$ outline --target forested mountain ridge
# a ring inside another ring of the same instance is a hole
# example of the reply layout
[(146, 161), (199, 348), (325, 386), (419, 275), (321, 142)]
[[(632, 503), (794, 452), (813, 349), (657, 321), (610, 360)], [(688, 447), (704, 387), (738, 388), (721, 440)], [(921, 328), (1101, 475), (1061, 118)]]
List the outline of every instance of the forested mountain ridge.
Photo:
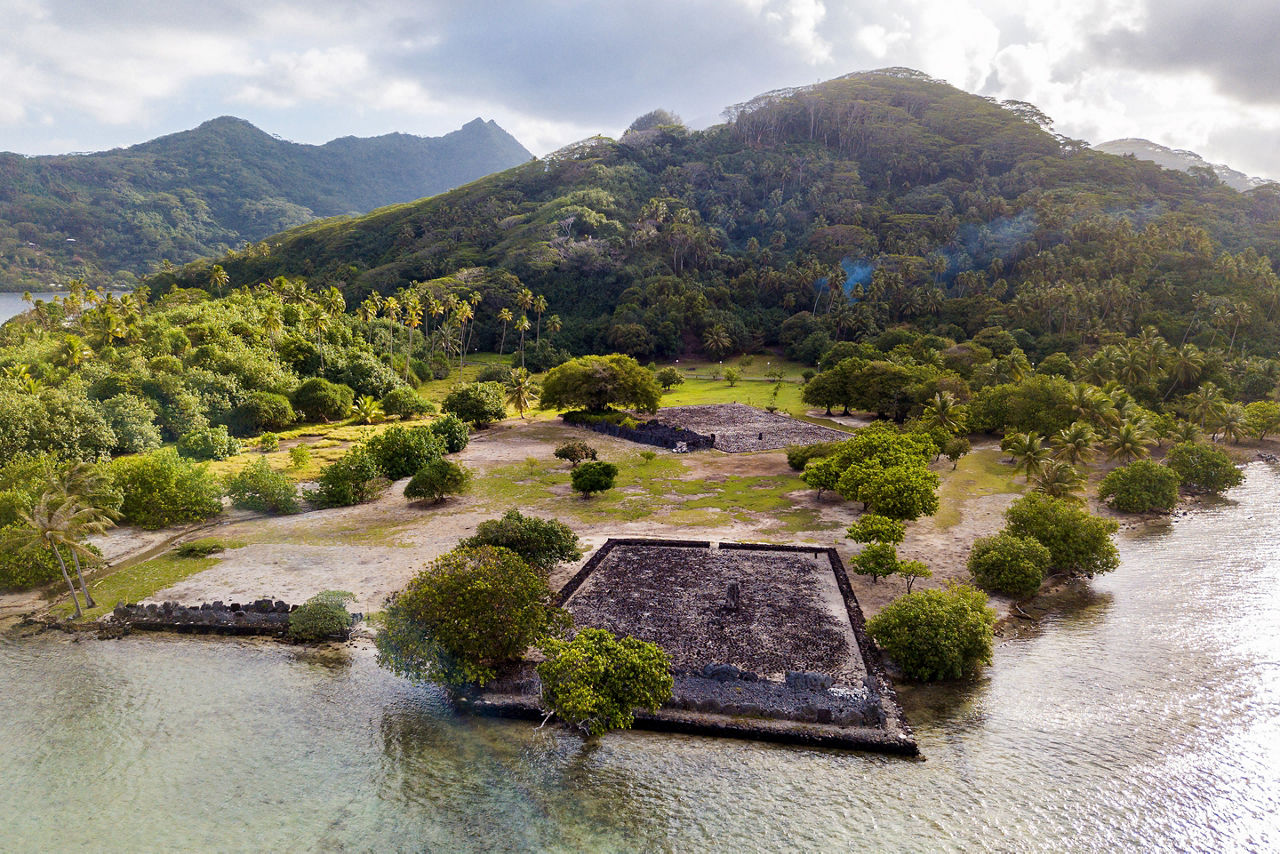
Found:
[(1217, 180), (1239, 191), (1246, 191), (1270, 182), (1266, 179), (1250, 176), (1225, 164), (1211, 163), (1195, 152), (1182, 149), (1173, 149), (1145, 139), (1125, 138), (1101, 143), (1093, 146), (1095, 150), (1123, 156), (1130, 155), (1141, 160), (1153, 161), (1162, 167), (1200, 175), (1203, 180), (1211, 182)]
[[(863, 337), (906, 321), (958, 340), (992, 325), (1021, 330), (1045, 352), (1097, 346), (1108, 335), (1154, 325), (1169, 340), (1215, 337), (1225, 325), (1242, 342), (1274, 351), (1276, 278), (1268, 257), (1280, 257), (1280, 192), (1272, 185), (1241, 193), (1145, 162), (1100, 153), (1048, 131), (1049, 121), (1030, 104), (993, 102), (908, 70), (886, 69), (762, 96), (726, 111), (727, 123), (696, 133), (676, 124), (643, 124), (616, 141), (599, 137), (448, 193), (349, 220), (308, 224), (221, 260), (235, 286), (283, 276), (307, 276), (314, 287), (338, 286), (351, 302), (474, 267), (502, 268), (545, 299), (565, 324), (559, 340), (575, 351), (623, 351), (645, 359), (692, 350), (744, 351), (763, 345), (785, 344), (814, 319), (832, 339)], [(517, 311), (505, 289), (477, 309), (482, 347), (498, 334), (500, 308)], [(208, 286), (208, 262), (152, 282)], [(845, 282), (844, 290), (823, 291), (828, 278)]]
[(153, 272), (163, 260), (180, 263), (220, 253), (316, 218), (364, 212), (385, 205), (429, 196), (530, 159), (530, 152), (493, 122), (477, 119), (438, 139), (395, 133), (373, 138), (344, 137), (318, 146), (292, 143), (270, 135), (241, 119), (221, 116), (194, 128), (127, 148), (91, 154), (29, 157), (0, 152), (0, 286), (7, 290), (45, 288), (49, 283), (81, 278), (101, 284), (130, 285), (133, 276)]

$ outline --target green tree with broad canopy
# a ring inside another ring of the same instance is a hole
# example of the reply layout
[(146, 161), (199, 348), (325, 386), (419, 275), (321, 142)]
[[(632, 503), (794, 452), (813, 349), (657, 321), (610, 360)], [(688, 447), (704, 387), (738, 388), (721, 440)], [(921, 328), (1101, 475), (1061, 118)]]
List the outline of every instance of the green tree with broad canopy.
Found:
[(653, 374), (629, 356), (614, 354), (606, 356), (586, 356), (573, 359), (550, 370), (543, 381), (540, 407), (560, 410), (577, 409), (601, 411), (614, 407), (623, 407), (645, 412), (656, 412), (662, 393)]

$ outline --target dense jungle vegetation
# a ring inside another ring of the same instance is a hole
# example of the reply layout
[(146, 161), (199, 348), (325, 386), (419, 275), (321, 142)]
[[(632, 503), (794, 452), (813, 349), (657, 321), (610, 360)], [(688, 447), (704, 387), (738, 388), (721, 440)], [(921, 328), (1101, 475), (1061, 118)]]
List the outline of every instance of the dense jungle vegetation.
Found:
[(152, 272), (162, 261), (181, 263), (227, 251), (315, 218), (355, 213), (440, 192), (530, 159), (528, 151), (494, 123), (478, 119), (439, 139), (393, 134), (370, 139), (342, 138), (320, 146), (296, 144), (271, 136), (243, 120), (225, 117), (139, 145), (95, 154), (28, 157), (0, 152), (0, 289), (39, 290), (77, 278), (124, 288), (136, 284), (135, 275)]

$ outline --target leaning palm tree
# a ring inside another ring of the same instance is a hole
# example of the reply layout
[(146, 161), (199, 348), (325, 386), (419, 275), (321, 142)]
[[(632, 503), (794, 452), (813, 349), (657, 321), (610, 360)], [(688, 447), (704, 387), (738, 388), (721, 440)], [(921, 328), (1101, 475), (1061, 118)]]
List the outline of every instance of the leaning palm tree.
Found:
[(506, 384), (506, 402), (516, 409), (522, 420), (524, 419), (524, 412), (532, 406), (533, 402), (537, 399), (539, 390), (537, 386), (526, 369), (522, 367), (514, 370)]
[[(67, 499), (75, 504), (70, 533), (78, 537), (100, 533), (114, 525), (120, 514), (114, 507), (106, 506), (118, 502), (119, 494), (97, 465), (83, 461), (75, 461), (53, 474), (49, 481), (50, 491)], [(89, 608), (95, 605), (84, 579), (79, 550), (72, 549), (71, 553), (80, 587)]]
[[(53, 552), (71, 595), (77, 619), (83, 615), (79, 598), (63, 557), (62, 549), (88, 556), (93, 555), (80, 541), (80, 537), (88, 533), (100, 532), (106, 526), (97, 518), (97, 511), (48, 488), (30, 511), (19, 509), (14, 513), (19, 523), (12, 531), (5, 548), (44, 548)], [(95, 606), (81, 577), (81, 584), (87, 607)]]
[(1015, 433), (1006, 437), (1002, 443), (1002, 448), (1012, 456), (1016, 471), (1024, 473), (1028, 480), (1040, 473), (1050, 458), (1050, 452), (1039, 435), (1032, 433)]

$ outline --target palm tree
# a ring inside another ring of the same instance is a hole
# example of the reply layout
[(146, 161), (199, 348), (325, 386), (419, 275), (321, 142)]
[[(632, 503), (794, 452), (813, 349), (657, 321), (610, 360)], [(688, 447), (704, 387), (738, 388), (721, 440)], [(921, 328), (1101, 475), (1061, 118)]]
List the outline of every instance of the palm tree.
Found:
[(1149, 448), (1155, 441), (1150, 431), (1143, 422), (1127, 421), (1120, 425), (1104, 439), (1103, 446), (1108, 454), (1108, 458), (1118, 460), (1122, 463), (1126, 463), (1133, 459), (1147, 456)]
[(326, 292), (321, 302), (324, 309), (330, 316), (337, 317), (345, 313), (346, 307), (345, 299), (341, 291), (336, 286), (330, 286)]
[(1220, 432), (1224, 438), (1234, 444), (1238, 444), (1249, 432), (1245, 411), (1243, 406), (1237, 403), (1231, 403), (1223, 408), (1218, 418), (1216, 432)]
[(1086, 463), (1090, 460), (1094, 452), (1093, 444), (1096, 438), (1093, 428), (1087, 422), (1077, 421), (1052, 436), (1050, 442), (1055, 459), (1074, 465)]
[(1184, 420), (1178, 420), (1168, 434), (1175, 443), (1192, 442), (1199, 440), (1202, 436), (1203, 432), (1199, 426), (1193, 422)]
[(532, 308), (536, 316), (537, 321), (536, 336), (536, 342), (540, 342), (541, 315), (547, 310), (547, 301), (542, 295), (538, 295), (533, 299)]
[(1071, 464), (1061, 460), (1054, 460), (1047, 463), (1035, 477), (1029, 479), (1035, 491), (1057, 498), (1073, 498), (1075, 492), (1081, 488), (1084, 482), (1084, 476)]
[(317, 348), (321, 358), (321, 365), (323, 369), (325, 359), (323, 337), (330, 327), (330, 317), (324, 309), (318, 306), (311, 306), (306, 309), (303, 319), (304, 328), (315, 336)]
[(399, 301), (393, 296), (388, 296), (383, 303), (383, 313), (390, 321), (392, 325), (392, 331), (390, 339), (388, 343), (389, 354), (394, 360), (394, 343), (395, 339), (394, 326), (398, 321), (401, 313), (401, 307)]
[(369, 327), (373, 320), (376, 319), (380, 309), (380, 302), (375, 302), (374, 295), (367, 298), (361, 303), (356, 312), (358, 318), (365, 326), (366, 336), (366, 340), (371, 343), (371, 332)]
[(718, 324), (706, 330), (703, 337), (703, 347), (712, 359), (717, 359), (723, 357), (732, 348), (733, 342), (723, 325)]
[(229, 276), (221, 265), (213, 265), (210, 270), (209, 277), (210, 283), (212, 287), (216, 288), (219, 297), (221, 297), (225, 288), (229, 283)]
[[(49, 487), (56, 494), (64, 497), (78, 505), (72, 521), (71, 532), (77, 536), (100, 533), (114, 524), (119, 515), (117, 511), (103, 506), (113, 489), (110, 480), (93, 464), (82, 461), (74, 461), (51, 477)], [(72, 548), (71, 553), (79, 583), (88, 607), (96, 606), (85, 583), (78, 550)]]
[(458, 325), (458, 349), (460, 358), (459, 367), (460, 375), (463, 369), (465, 357), (466, 343), (465, 333), (467, 325), (474, 317), (474, 309), (469, 302), (464, 301), (455, 309), (454, 316)]
[(1198, 419), (1199, 426), (1203, 430), (1211, 420), (1215, 419), (1225, 405), (1225, 400), (1217, 385), (1212, 382), (1206, 382), (1185, 398), (1189, 413)]
[(506, 402), (516, 409), (523, 421), (525, 412), (538, 397), (538, 389), (526, 368), (522, 367), (513, 371), (506, 385)]
[[(71, 595), (77, 619), (83, 615), (79, 599), (62, 554), (62, 548), (89, 556), (93, 555), (78, 539), (85, 534), (104, 530), (107, 523), (102, 520), (101, 511), (84, 505), (54, 489), (47, 489), (31, 511), (19, 509), (15, 514), (19, 524), (11, 535), (11, 542), (6, 544), (7, 548), (39, 547), (52, 550)], [(81, 575), (81, 584), (87, 608), (95, 606)]]
[(549, 339), (560, 331), (563, 327), (562, 320), (558, 314), (554, 314), (548, 317), (548, 329)]
[(948, 391), (938, 391), (925, 407), (921, 416), (921, 420), (926, 426), (938, 428), (950, 434), (956, 434), (963, 426), (963, 412), (959, 407), (953, 394)]
[(505, 307), (498, 312), (497, 318), (502, 324), (502, 333), (500, 343), (499, 356), (503, 355), (505, 347), (505, 337), (508, 325), (512, 321), (514, 316), (509, 308)]
[(1168, 365), (1168, 374), (1172, 380), (1162, 399), (1167, 399), (1170, 393), (1178, 386), (1188, 387), (1197, 381), (1203, 371), (1205, 362), (1203, 354), (1195, 344), (1184, 344), (1175, 349)]
[(525, 352), (524, 348), (525, 334), (531, 325), (526, 315), (523, 314), (515, 320), (514, 329), (520, 332), (520, 338), (519, 349), (521, 357), (521, 367), (525, 367)]
[(68, 333), (59, 344), (55, 360), (61, 367), (73, 368), (77, 367), (93, 357), (93, 350), (78, 336)]
[(412, 350), (412, 339), (414, 331), (422, 324), (423, 310), (420, 298), (415, 293), (411, 292), (405, 295), (402, 305), (403, 311), (403, 320), (408, 332), (408, 340), (406, 346), (404, 377), (407, 382), (409, 369), (409, 361)]
[(283, 322), (280, 308), (275, 304), (268, 304), (268, 306), (264, 309), (261, 320), (263, 330), (268, 336), (273, 343), (277, 340), (279, 335), (283, 330)]
[(1016, 433), (1005, 437), (1001, 447), (1013, 457), (1016, 472), (1024, 472), (1029, 482), (1033, 476), (1040, 473), (1050, 458), (1049, 449), (1045, 447), (1042, 437), (1033, 433)]

